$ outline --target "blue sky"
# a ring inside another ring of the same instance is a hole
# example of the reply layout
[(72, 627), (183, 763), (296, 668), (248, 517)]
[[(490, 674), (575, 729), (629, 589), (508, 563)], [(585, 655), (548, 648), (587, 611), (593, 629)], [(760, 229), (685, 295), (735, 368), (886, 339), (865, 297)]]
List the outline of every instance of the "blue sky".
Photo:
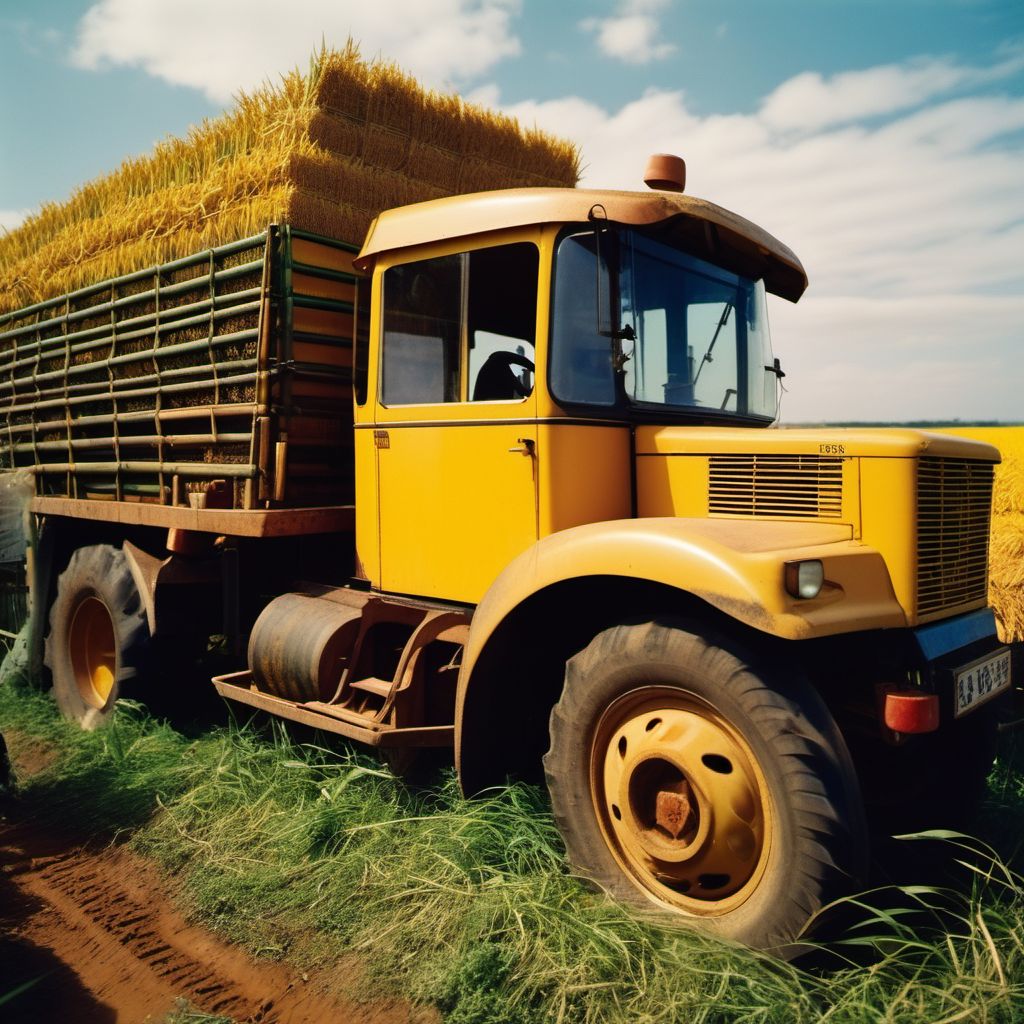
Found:
[(797, 251), (809, 272), (812, 287), (797, 306), (773, 301), (770, 310), (775, 348), (788, 372), (783, 421), (826, 419), (989, 418), (1024, 421), (1024, 3), (1005, 0), (718, 0), (575, 0), (558, 4), (527, 0), (299, 0), (56, 0), (31, 4), (0, 0), (0, 224), (10, 228), (44, 201), (64, 199), (75, 186), (228, 105), (233, 93), (300, 63), (321, 38), (340, 45), (351, 34), (368, 54), (395, 60), (429, 84), (458, 91), (573, 139), (582, 146), (586, 185), (637, 188), (645, 157), (652, 151), (674, 151), (688, 159), (688, 190), (755, 219)]

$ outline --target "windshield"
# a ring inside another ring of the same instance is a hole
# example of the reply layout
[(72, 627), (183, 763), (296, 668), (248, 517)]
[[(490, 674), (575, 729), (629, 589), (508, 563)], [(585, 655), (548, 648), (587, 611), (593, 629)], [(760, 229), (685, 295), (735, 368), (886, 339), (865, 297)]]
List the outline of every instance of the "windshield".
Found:
[(606, 406), (629, 404), (774, 419), (776, 409), (776, 383), (767, 325), (763, 284), (735, 274), (632, 230), (587, 229), (563, 238), (557, 250), (551, 356), (551, 387), (556, 398), (562, 402)]

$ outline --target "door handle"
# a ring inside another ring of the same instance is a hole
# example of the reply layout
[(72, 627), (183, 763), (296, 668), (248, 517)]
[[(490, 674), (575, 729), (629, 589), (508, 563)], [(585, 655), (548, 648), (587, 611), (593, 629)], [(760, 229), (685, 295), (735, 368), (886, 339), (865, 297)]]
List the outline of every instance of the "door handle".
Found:
[(527, 438), (517, 438), (518, 446), (507, 449), (511, 453), (518, 453), (533, 457), (535, 454), (535, 440)]

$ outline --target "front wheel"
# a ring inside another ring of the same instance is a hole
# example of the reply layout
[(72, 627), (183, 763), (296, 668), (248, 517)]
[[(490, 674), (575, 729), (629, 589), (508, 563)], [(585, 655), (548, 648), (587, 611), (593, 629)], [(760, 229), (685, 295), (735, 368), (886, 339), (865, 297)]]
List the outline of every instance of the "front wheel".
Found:
[(709, 931), (754, 946), (785, 951), (820, 906), (849, 889), (867, 868), (867, 831), (856, 778), (844, 741), (817, 692), (803, 681), (756, 668), (724, 642), (715, 644), (683, 625), (646, 624), (608, 629), (568, 663), (563, 694), (551, 717), (551, 746), (544, 763), (553, 806), (573, 868), (625, 903), (690, 920)]

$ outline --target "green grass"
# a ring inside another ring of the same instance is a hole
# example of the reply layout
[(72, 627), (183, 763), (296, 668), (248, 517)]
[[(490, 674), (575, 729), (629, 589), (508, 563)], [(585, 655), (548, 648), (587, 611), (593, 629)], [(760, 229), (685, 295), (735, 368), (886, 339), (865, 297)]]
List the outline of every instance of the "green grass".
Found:
[(281, 727), (225, 726), (188, 738), (126, 704), (106, 731), (86, 735), (62, 723), (47, 698), (21, 685), (0, 686), (0, 730), (56, 746), (61, 755), (51, 767), (21, 782), (20, 797), (28, 813), (54, 818), (102, 841), (126, 841), (182, 880), (184, 905), (197, 919), (262, 956), (288, 958), (304, 966), (329, 963), (341, 954), (361, 954), (353, 996), (396, 994), (437, 1006), (452, 1024), (530, 1024), (541, 1021), (718, 1022), (1009, 1022), (1024, 1019), (1024, 896), (1015, 865), (1024, 813), (1024, 794), (1010, 748), (993, 782), (992, 804), (979, 826), (1000, 852), (954, 836), (905, 842), (915, 866), (941, 848), (941, 884), (922, 865), (920, 882), (866, 895), (837, 909), (829, 960), (804, 970), (686, 931), (666, 931), (625, 913), (569, 876), (543, 791), (518, 784), (464, 801), (449, 774), (429, 791), (409, 789), (372, 758), (344, 747), (298, 743)]

